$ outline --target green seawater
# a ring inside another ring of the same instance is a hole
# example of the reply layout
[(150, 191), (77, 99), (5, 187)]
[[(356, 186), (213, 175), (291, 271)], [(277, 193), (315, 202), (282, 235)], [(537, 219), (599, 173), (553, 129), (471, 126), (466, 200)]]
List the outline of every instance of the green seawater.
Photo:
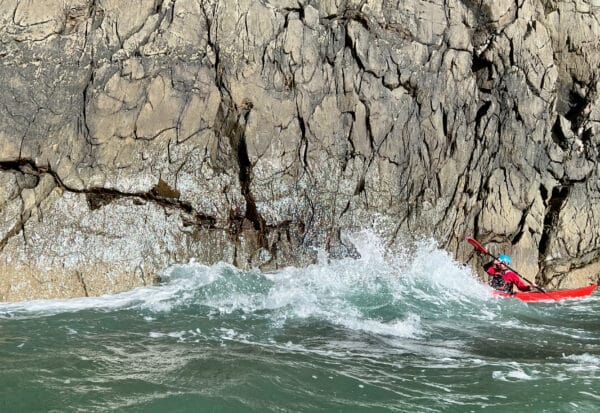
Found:
[(223, 264), (208, 267), (192, 263), (167, 268), (163, 284), (105, 297), (0, 304), (0, 412), (500, 412), (600, 412), (600, 296), (557, 303), (526, 304), (512, 299), (493, 298), (471, 273), (434, 245), (424, 243), (413, 256), (390, 258), (363, 245), (362, 259), (324, 262), (307, 268), (287, 268), (276, 272), (242, 271)]

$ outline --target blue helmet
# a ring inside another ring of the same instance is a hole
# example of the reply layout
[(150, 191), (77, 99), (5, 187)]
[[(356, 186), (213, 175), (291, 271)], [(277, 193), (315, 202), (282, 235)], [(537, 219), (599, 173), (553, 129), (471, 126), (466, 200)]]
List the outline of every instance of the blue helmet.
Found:
[(503, 255), (498, 256), (498, 260), (506, 264), (506, 265), (510, 265), (511, 263), (511, 258), (507, 255), (503, 254)]

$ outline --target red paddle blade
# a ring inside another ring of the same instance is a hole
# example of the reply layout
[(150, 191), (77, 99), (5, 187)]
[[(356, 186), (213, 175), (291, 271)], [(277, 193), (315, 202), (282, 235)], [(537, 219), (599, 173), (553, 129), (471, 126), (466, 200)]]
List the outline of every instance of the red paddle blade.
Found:
[(467, 242), (471, 244), (474, 248), (481, 252), (485, 254), (488, 254), (488, 252), (486, 248), (481, 245), (478, 241), (473, 238), (469, 238), (471, 237), (467, 238)]

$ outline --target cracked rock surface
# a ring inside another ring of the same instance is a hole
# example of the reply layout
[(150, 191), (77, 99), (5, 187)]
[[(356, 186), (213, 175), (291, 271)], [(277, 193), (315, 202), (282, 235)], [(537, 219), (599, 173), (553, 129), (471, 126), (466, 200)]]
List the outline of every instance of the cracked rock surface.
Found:
[(414, 0), (402, 2), (387, 0), (0, 0), (0, 300), (98, 295), (152, 283), (169, 264), (193, 259), (208, 264), (223, 260), (241, 267), (273, 268), (313, 263), (316, 246), (336, 257), (355, 254), (342, 233), (372, 227), (392, 248), (412, 237), (431, 236), (462, 261), (480, 264), (464, 238), (472, 235), (496, 253), (509, 252), (521, 273), (543, 285), (566, 287), (597, 281), (600, 270), (600, 171), (598, 165), (600, 138), (600, 7), (595, 1), (516, 0)]

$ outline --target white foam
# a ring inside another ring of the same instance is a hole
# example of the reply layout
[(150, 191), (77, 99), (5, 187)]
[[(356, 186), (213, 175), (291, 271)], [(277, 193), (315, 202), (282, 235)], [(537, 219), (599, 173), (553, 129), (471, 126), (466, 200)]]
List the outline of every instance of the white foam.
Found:
[(358, 319), (340, 320), (340, 324), (354, 330), (359, 330), (376, 334), (381, 335), (408, 338), (414, 338), (422, 334), (422, 330), (419, 316), (415, 314), (409, 314), (407, 318), (403, 320), (399, 320), (389, 323), (384, 323), (374, 320), (362, 320)]
[(66, 299), (42, 300), (26, 301), (14, 303), (4, 303), (0, 305), (0, 314), (4, 316), (45, 316), (62, 313), (66, 313), (92, 309), (102, 311), (120, 309), (140, 305), (141, 303), (160, 302), (161, 297), (165, 295), (159, 288), (153, 287), (145, 287), (132, 290), (125, 293), (114, 295), (106, 295), (97, 297)]
[(580, 391), (579, 390), (579, 394), (581, 394), (592, 398), (600, 401), (600, 395), (588, 392)]
[(575, 362), (577, 366), (580, 370), (587, 371), (596, 370), (600, 369), (600, 356), (592, 355), (588, 353), (582, 353), (584, 354), (572, 355), (563, 355), (563, 359)]
[(517, 381), (527, 381), (535, 379), (523, 371), (519, 369), (504, 371), (493, 371), (492, 378), (496, 380), (508, 382)]

